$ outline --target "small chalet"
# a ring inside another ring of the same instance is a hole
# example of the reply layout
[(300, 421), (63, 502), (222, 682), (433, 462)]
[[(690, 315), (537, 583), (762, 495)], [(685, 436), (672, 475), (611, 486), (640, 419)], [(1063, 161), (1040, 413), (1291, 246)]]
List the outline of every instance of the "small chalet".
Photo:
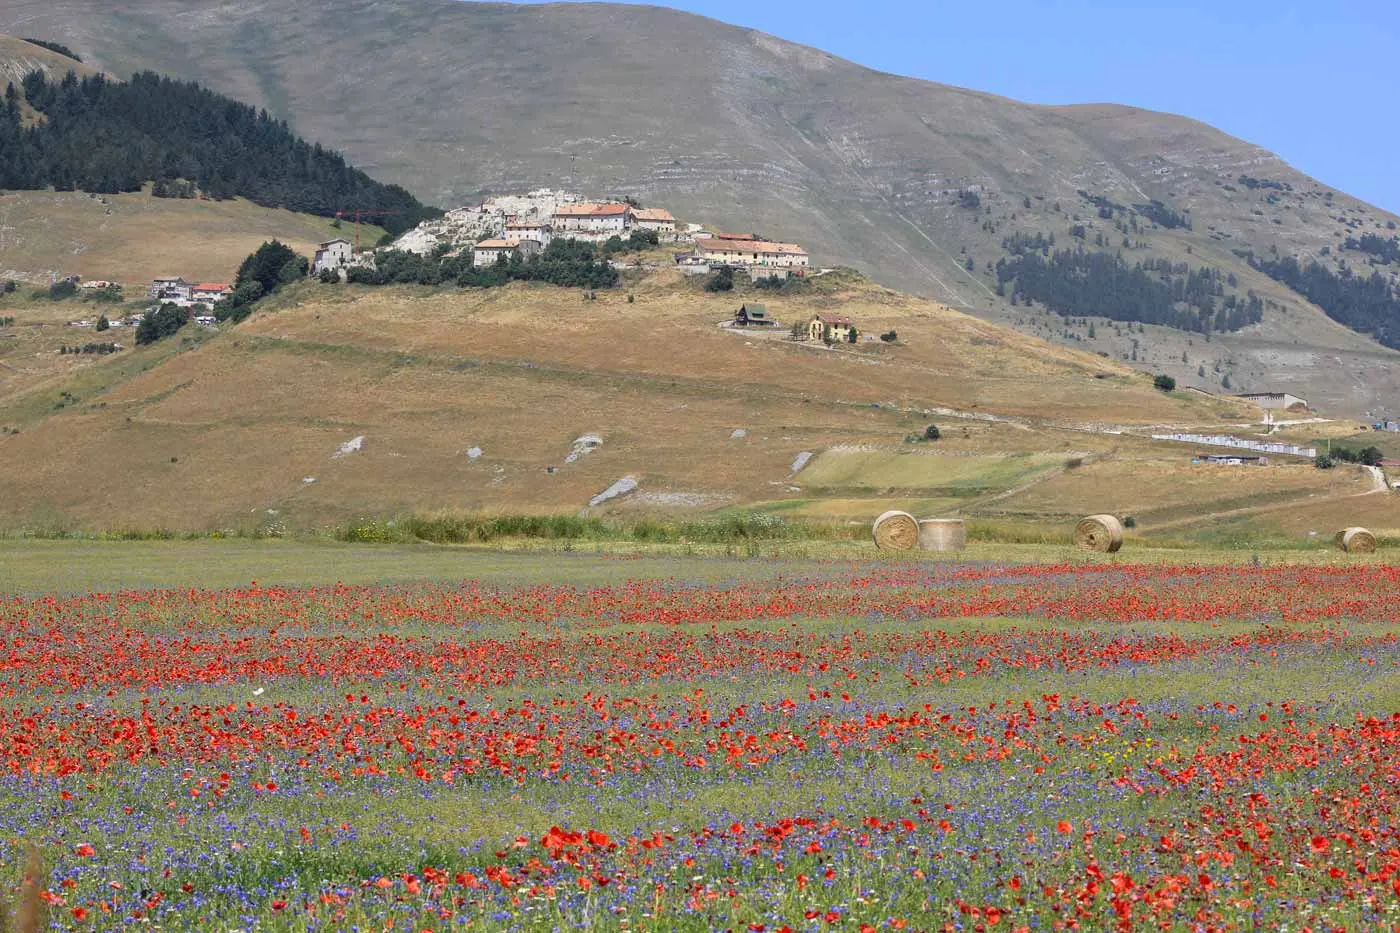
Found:
[(734, 324), (741, 327), (754, 326), (774, 326), (775, 321), (764, 305), (755, 304), (745, 304), (735, 313)]
[(842, 316), (824, 315), (814, 315), (808, 325), (808, 339), (818, 341), (828, 341), (840, 343), (855, 343), (857, 339), (857, 331), (850, 319)]

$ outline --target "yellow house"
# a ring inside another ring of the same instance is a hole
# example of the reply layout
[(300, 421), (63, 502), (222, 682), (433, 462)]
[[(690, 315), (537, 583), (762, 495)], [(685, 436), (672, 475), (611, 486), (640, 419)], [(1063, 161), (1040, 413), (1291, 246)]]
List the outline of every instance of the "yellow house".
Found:
[(842, 316), (824, 315), (814, 315), (808, 325), (808, 339), (818, 341), (830, 341), (840, 343), (855, 343), (857, 338), (857, 331), (850, 319)]

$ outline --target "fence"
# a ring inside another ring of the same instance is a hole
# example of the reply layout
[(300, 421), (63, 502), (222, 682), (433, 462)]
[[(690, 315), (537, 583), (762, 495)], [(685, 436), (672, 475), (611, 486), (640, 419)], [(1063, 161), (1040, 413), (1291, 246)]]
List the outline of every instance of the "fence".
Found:
[(1317, 448), (1268, 442), (1254, 441), (1226, 435), (1179, 434), (1152, 435), (1154, 440), (1165, 440), (1270, 453), (1312, 458), (1317, 456)]

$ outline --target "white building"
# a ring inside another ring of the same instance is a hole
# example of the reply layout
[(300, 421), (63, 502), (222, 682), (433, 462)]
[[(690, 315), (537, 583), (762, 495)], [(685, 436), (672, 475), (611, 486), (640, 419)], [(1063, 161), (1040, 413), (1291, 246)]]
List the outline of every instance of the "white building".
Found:
[(319, 244), (313, 261), (312, 270), (313, 274), (318, 274), (326, 270), (337, 270), (349, 264), (353, 257), (353, 245), (351, 241), (342, 238), (338, 238)]
[(538, 243), (541, 248), (547, 247), (552, 237), (552, 228), (549, 223), (540, 221), (512, 219), (505, 224), (503, 240), (532, 241)]
[(1263, 410), (1287, 410), (1296, 407), (1308, 408), (1307, 400), (1285, 392), (1271, 392), (1269, 393), (1254, 393), (1242, 394), (1237, 397), (1254, 402)]
[(518, 254), (525, 258), (538, 252), (540, 247), (536, 241), (530, 240), (498, 239), (489, 239), (477, 243), (473, 249), (473, 267), (492, 266), (502, 257), (508, 260), (513, 256)]
[(152, 300), (173, 303), (186, 303), (191, 302), (192, 284), (187, 282), (181, 277), (161, 277), (153, 280), (148, 292), (148, 297)]
[(635, 229), (655, 232), (661, 241), (674, 241), (677, 233), (677, 226), (675, 218), (668, 210), (657, 208), (636, 209), (633, 213), (633, 225)]
[(790, 269), (804, 269), (809, 267), (809, 256), (805, 249), (795, 244), (723, 237), (712, 237), (696, 240), (696, 257), (712, 264), (751, 267), (764, 267)]
[(577, 203), (573, 204), (563, 204), (557, 207), (553, 216), (553, 232), (556, 237), (602, 242), (613, 236), (626, 237), (631, 229), (633, 216), (632, 207), (624, 203)]

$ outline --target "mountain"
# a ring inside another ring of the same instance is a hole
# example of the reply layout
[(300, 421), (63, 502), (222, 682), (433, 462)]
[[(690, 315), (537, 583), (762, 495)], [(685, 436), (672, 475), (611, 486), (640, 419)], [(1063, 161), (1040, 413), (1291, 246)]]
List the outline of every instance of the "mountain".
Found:
[[(448, 208), (493, 193), (551, 184), (595, 194), (631, 194), (689, 219), (804, 242), (820, 265), (855, 265), (881, 281), (1057, 341), (1095, 350), (1214, 391), (1288, 389), (1333, 412), (1363, 412), (1400, 392), (1400, 355), (1325, 316), (1323, 309), (1249, 264), (1248, 258), (1313, 257), (1335, 274), (1348, 267), (1393, 282), (1397, 268), (1344, 244), (1366, 232), (1388, 239), (1399, 219), (1307, 177), (1267, 151), (1186, 118), (1112, 105), (1040, 107), (978, 92), (880, 73), (768, 35), (665, 9), (601, 4), (513, 5), (431, 0), (310, 0), (304, 3), (143, 0), (120, 4), (12, 0), (0, 14), (0, 29), (63, 42), (94, 65), (123, 76), (145, 68), (193, 79), (290, 120), (296, 132), (334, 146), (378, 178), (404, 185), (425, 201)], [(1212, 309), (1191, 305), (1190, 320), (1214, 322), (1224, 301), (1258, 299), (1258, 324), (1241, 317), (1227, 333), (1159, 326), (1155, 312), (1139, 325), (1056, 314), (1043, 297), (997, 277), (996, 261), (1015, 259), (1006, 243), (1017, 234), (1122, 256), (1126, 266), (1178, 269), (1183, 286), (1196, 271), (1220, 283)]]

